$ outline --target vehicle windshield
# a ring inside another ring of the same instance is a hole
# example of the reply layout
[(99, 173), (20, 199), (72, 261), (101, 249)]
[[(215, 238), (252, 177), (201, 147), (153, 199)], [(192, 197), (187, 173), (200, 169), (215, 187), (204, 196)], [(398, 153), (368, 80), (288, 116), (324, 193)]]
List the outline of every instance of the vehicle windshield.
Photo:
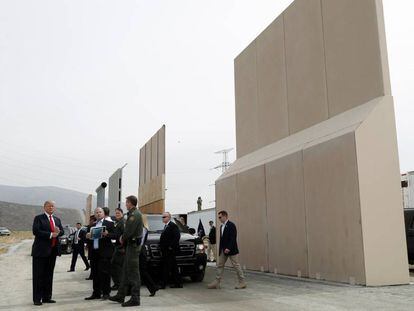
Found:
[[(162, 221), (162, 215), (147, 215), (148, 224), (149, 228), (148, 227), (149, 232), (162, 232), (164, 229), (165, 224)], [(172, 219), (174, 222), (179, 228), (180, 232), (188, 233), (188, 232), (184, 226), (176, 219)]]

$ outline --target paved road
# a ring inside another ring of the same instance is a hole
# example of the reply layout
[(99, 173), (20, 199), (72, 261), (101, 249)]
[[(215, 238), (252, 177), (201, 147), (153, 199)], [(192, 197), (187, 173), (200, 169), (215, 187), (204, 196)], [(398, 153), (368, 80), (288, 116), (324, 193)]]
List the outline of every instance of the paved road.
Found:
[[(248, 274), (248, 288), (244, 290), (234, 290), (235, 275), (227, 270), (222, 290), (205, 290), (207, 282), (214, 278), (214, 269), (208, 268), (205, 283), (186, 283), (183, 289), (169, 289), (158, 292), (156, 297), (149, 297), (146, 289), (142, 287), (141, 310), (243, 310), (247, 311), (256, 310), (393, 310), (414, 310), (414, 285), (373, 288), (355, 287), (276, 277), (264, 274)], [(96, 301), (90, 302), (82, 300), (91, 294), (91, 282), (85, 280), (89, 272), (84, 272), (82, 262), (79, 262), (79, 271), (72, 273), (67, 273), (70, 262), (70, 256), (66, 255), (58, 258), (55, 273), (54, 294), (53, 298), (59, 302), (55, 305), (44, 305), (38, 308), (32, 305), (31, 297), (32, 293), (31, 282), (31, 260), (30, 254), (31, 241), (26, 241), (13, 249), (7, 254), (0, 256), (0, 287), (2, 292), (0, 296), (0, 310), (36, 310), (43, 309), (66, 310), (118, 310), (123, 309), (118, 304), (106, 301)]]

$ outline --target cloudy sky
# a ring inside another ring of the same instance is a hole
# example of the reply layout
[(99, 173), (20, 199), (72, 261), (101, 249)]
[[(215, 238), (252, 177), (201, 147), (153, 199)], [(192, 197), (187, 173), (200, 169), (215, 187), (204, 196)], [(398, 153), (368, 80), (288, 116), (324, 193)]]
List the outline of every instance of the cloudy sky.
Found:
[[(100, 181), (107, 180), (114, 170), (128, 162), (124, 172), (124, 195), (138, 192), (138, 150), (163, 123), (167, 125), (167, 209), (176, 212), (187, 212), (195, 209), (197, 196), (202, 196), (205, 207), (214, 207), (214, 190), (212, 185), (220, 173), (212, 168), (220, 164), (221, 158), (215, 151), (235, 146), (234, 85), (233, 60), (264, 28), (290, 4), (291, 0), (212, 0), (208, 1), (186, 0), (125, 0), (119, 1), (97, 0), (0, 0), (0, 184), (24, 186), (58, 186), (92, 194)], [(412, 16), (414, 5), (405, 0), (384, 0), (384, 5), (392, 85), (395, 100), (401, 171), (414, 170), (414, 95), (413, 89), (414, 22)], [(236, 157), (234, 151), (229, 154), (232, 161)]]

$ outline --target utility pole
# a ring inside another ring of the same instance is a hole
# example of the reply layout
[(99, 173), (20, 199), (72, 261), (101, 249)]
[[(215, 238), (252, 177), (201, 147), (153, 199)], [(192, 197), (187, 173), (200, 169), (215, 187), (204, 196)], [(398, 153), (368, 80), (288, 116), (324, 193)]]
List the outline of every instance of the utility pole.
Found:
[(229, 149), (225, 149), (215, 152), (215, 154), (221, 154), (223, 155), (223, 159), (221, 164), (213, 168), (216, 169), (220, 169), (220, 167), (223, 174), (229, 167), (231, 163), (229, 162), (228, 157), (228, 153), (234, 149), (232, 148), (227, 148)]

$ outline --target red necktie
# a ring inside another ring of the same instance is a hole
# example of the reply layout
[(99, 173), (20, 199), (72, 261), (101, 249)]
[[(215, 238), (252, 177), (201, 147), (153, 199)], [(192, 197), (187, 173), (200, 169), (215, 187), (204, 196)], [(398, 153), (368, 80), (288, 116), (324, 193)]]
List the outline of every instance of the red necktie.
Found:
[[(54, 224), (52, 219), (52, 215), (49, 216), (50, 224), (51, 232), (53, 233), (55, 230)], [(57, 241), (56, 238), (52, 238), (52, 242), (51, 246), (53, 247), (55, 246)]]

